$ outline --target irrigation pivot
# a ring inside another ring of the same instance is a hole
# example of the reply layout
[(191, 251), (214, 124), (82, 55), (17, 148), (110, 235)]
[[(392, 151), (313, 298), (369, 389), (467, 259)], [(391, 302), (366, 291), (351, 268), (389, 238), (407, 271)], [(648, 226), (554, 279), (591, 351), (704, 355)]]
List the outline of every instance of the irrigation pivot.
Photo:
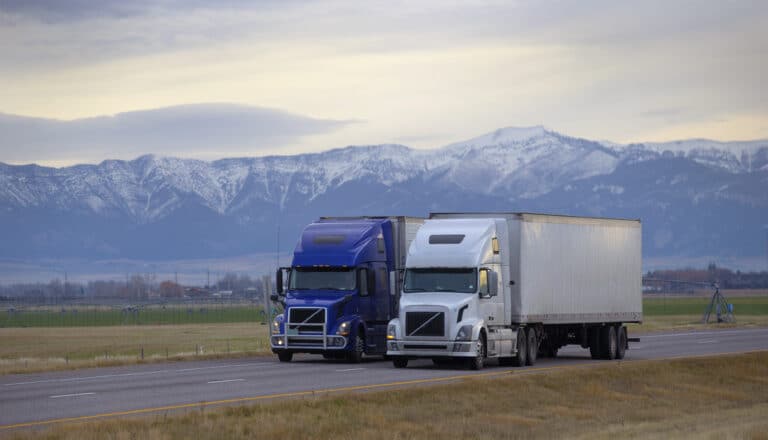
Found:
[(732, 323), (736, 321), (735, 317), (733, 313), (733, 308), (732, 304), (728, 303), (724, 295), (720, 291), (718, 283), (713, 283), (711, 287), (715, 290), (709, 304), (705, 310), (702, 319), (703, 324), (707, 324), (713, 312), (714, 312), (718, 323), (724, 322), (728, 323)]

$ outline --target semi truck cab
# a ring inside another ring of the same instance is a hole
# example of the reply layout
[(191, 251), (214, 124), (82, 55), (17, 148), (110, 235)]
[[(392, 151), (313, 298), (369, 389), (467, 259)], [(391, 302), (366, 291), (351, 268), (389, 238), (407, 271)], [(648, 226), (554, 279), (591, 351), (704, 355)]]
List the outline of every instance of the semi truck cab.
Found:
[(495, 344), (487, 342), (504, 326), (510, 326), (505, 313), (504, 289), (500, 289), (505, 265), (499, 246), (499, 235), (505, 233), (507, 229), (497, 230), (495, 219), (460, 219), (447, 221), (426, 221), (409, 250), (398, 317), (390, 322), (388, 329), (388, 353), (398, 367), (406, 366), (409, 358), (430, 357), (437, 362), (450, 358), (463, 358), (471, 364), (484, 361), (488, 347), (495, 348)]
[(364, 354), (386, 354), (386, 324), (396, 314), (400, 275), (405, 259), (406, 239), (409, 231), (413, 236), (420, 220), (404, 217), (374, 217), (334, 218), (326, 217), (318, 220), (305, 228), (295, 249), (291, 266), (278, 269), (276, 276), (276, 294), (271, 298), (284, 306), (284, 312), (276, 317), (272, 323), (270, 342), (272, 350), (282, 362), (290, 362), (295, 353), (321, 354), (326, 358), (344, 358), (352, 362), (360, 362)]

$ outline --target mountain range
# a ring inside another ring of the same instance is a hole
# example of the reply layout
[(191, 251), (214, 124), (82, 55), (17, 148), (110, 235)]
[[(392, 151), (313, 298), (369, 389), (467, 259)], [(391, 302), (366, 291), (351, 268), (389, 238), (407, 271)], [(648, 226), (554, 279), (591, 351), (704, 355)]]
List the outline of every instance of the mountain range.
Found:
[(172, 259), (216, 258), (292, 249), (303, 225), (322, 215), (426, 215), (431, 211), (528, 211), (576, 215), (636, 218), (643, 220), (643, 257), (754, 257), (765, 255), (768, 238), (768, 141), (725, 142), (697, 139), (665, 143), (620, 144), (569, 137), (541, 127), (503, 128), (479, 137), (432, 150), (413, 149), (402, 145), (352, 146), (313, 154), (223, 159), (214, 162), (148, 155), (130, 161), (108, 160), (96, 165), (79, 165), (63, 168), (0, 164), (0, 259), (34, 259), (50, 258), (167, 260)]

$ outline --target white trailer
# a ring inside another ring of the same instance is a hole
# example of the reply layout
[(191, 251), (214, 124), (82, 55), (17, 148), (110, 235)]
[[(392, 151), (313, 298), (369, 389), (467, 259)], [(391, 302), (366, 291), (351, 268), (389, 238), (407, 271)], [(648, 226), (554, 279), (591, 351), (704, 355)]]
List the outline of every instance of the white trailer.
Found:
[(593, 358), (610, 359), (623, 358), (628, 344), (625, 323), (642, 323), (641, 280), (641, 224), (639, 220), (576, 217), (526, 213), (433, 213), (418, 232), (409, 249), (398, 317), (390, 321), (388, 328), (387, 356), (391, 356), (396, 367), (406, 367), (409, 359), (427, 357), (437, 362), (464, 357), (472, 368), (481, 369), (487, 358), (498, 358), (501, 364), (533, 365), (539, 355), (555, 356), (562, 346), (576, 344), (589, 349)]

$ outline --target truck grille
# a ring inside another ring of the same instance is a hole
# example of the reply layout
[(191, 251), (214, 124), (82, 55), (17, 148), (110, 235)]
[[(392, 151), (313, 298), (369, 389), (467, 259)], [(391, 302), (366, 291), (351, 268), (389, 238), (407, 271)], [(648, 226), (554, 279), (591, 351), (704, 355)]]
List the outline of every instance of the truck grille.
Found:
[(444, 312), (406, 312), (406, 337), (419, 336), (440, 337), (444, 336)]
[(289, 319), (288, 321), (289, 329), (298, 331), (299, 333), (312, 332), (322, 333), (323, 331), (326, 320), (324, 308), (289, 308)]

